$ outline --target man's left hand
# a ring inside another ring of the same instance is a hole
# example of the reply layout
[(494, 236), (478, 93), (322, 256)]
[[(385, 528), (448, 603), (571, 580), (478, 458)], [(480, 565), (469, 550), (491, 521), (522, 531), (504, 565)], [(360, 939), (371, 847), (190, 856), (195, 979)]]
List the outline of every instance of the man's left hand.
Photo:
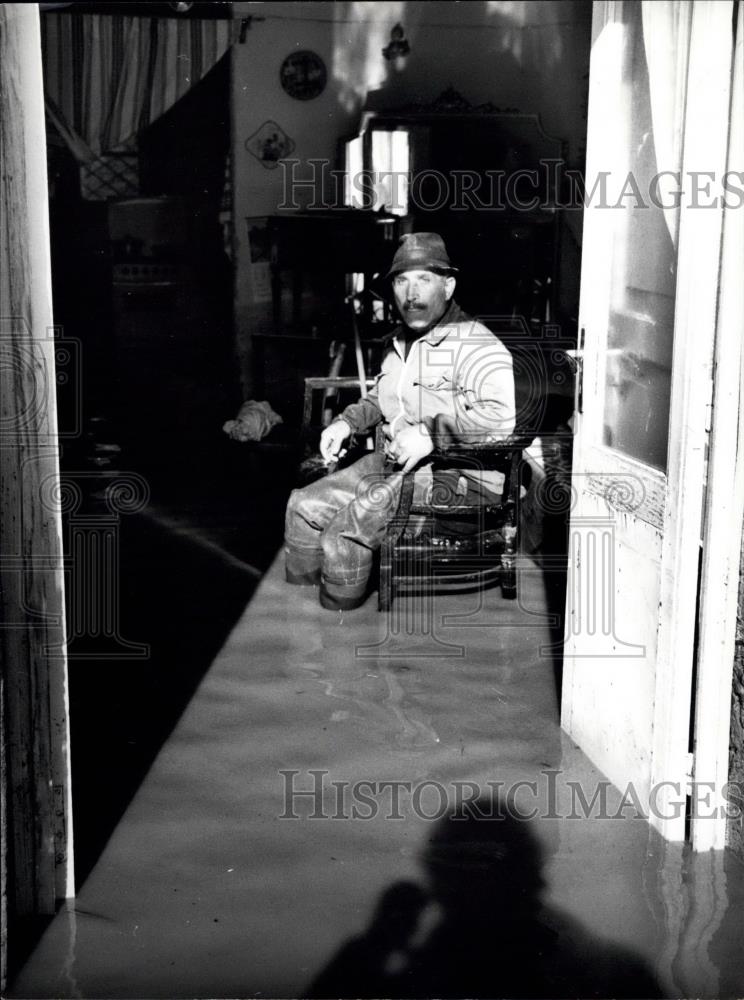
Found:
[(402, 467), (402, 472), (407, 473), (425, 457), (433, 451), (434, 445), (427, 429), (423, 424), (405, 426), (396, 433), (388, 447), (388, 452), (397, 464)]

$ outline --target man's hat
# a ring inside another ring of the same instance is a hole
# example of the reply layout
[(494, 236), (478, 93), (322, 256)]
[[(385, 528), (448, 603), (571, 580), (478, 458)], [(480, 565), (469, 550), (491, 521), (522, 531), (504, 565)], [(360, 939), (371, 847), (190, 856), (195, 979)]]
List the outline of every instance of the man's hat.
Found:
[(418, 269), (429, 270), (451, 274), (456, 273), (458, 269), (451, 264), (443, 239), (438, 233), (413, 233), (402, 236), (390, 269), (385, 277), (389, 278), (404, 271)]

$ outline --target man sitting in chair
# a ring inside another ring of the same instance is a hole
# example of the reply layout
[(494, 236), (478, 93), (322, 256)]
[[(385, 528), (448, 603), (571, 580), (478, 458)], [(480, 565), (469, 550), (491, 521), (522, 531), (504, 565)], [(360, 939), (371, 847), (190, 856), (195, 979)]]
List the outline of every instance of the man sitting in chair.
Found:
[[(495, 334), (463, 312), (453, 298), (457, 269), (451, 265), (442, 237), (434, 233), (416, 233), (403, 236), (387, 276), (403, 323), (391, 334), (376, 383), (367, 397), (347, 407), (321, 434), (320, 453), (328, 464), (345, 455), (346, 443), (353, 434), (364, 434), (383, 421), (387, 454), (369, 453), (357, 462), (292, 493), (287, 507), (285, 536), (286, 578), (292, 584), (320, 583), (320, 604), (335, 611), (355, 608), (365, 601), (374, 552), (378, 549), (397, 508), (403, 476), (415, 467), (414, 504), (428, 494), (433, 476), (425, 460), (440, 444), (495, 443), (513, 434), (515, 423), (514, 387), (511, 356)], [(498, 500), (491, 490), (500, 473), (469, 471), (458, 480), (457, 492), (478, 491), (485, 499)]]

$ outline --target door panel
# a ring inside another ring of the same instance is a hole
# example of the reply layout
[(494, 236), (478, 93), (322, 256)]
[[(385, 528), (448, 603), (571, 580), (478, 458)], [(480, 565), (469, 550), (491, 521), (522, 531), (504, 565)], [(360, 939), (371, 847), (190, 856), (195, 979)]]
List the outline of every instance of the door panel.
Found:
[[(720, 218), (715, 208), (703, 213), (681, 194), (688, 171), (717, 168), (725, 163), (725, 120), (710, 110), (726, 97), (725, 51), (730, 38), (730, 3), (595, 2), (591, 64), (581, 300), (583, 386), (578, 395), (573, 471), (575, 499), (571, 519), (562, 720), (565, 728), (606, 775), (624, 790), (631, 782), (640, 802), (651, 809), (650, 819), (668, 838), (683, 839), (699, 551), (716, 294), (715, 262), (720, 244)], [(699, 63), (713, 51), (724, 53), (722, 65), (701, 74)], [(657, 797), (654, 789), (664, 781), (677, 785)]]
[[(622, 203), (620, 208), (604, 210), (616, 216), (607, 227), (611, 232), (610, 293), (607, 308), (607, 341), (604, 369), (602, 443), (657, 469), (666, 470), (676, 279), (676, 251), (671, 234), (678, 229), (679, 206), (663, 210), (650, 204), (654, 191), (654, 179), (661, 170), (677, 172), (681, 169), (682, 144), (672, 141), (666, 159), (656, 149), (642, 4), (625, 2), (617, 12), (618, 44), (622, 49), (619, 64), (619, 79), (611, 119), (615, 132), (617, 165), (612, 168), (622, 186), (615, 202), (615, 189), (609, 194), (610, 204)], [(677, 120), (670, 123), (673, 137), (682, 134), (682, 105), (678, 105)], [(681, 40), (679, 57), (686, 60), (687, 40)]]

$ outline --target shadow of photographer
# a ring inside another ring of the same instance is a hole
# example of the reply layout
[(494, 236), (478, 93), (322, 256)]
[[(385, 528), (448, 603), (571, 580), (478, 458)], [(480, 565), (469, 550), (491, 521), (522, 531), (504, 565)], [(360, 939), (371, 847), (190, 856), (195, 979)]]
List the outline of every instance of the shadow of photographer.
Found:
[(657, 997), (662, 994), (650, 970), (628, 950), (597, 938), (571, 917), (543, 903), (542, 850), (528, 822), (518, 819), (502, 800), (483, 800), (451, 813), (439, 822), (422, 855), (424, 878), (421, 885), (407, 881), (396, 882), (382, 894), (366, 932), (346, 942), (309, 987), (306, 996), (316, 998), (343, 997)]

